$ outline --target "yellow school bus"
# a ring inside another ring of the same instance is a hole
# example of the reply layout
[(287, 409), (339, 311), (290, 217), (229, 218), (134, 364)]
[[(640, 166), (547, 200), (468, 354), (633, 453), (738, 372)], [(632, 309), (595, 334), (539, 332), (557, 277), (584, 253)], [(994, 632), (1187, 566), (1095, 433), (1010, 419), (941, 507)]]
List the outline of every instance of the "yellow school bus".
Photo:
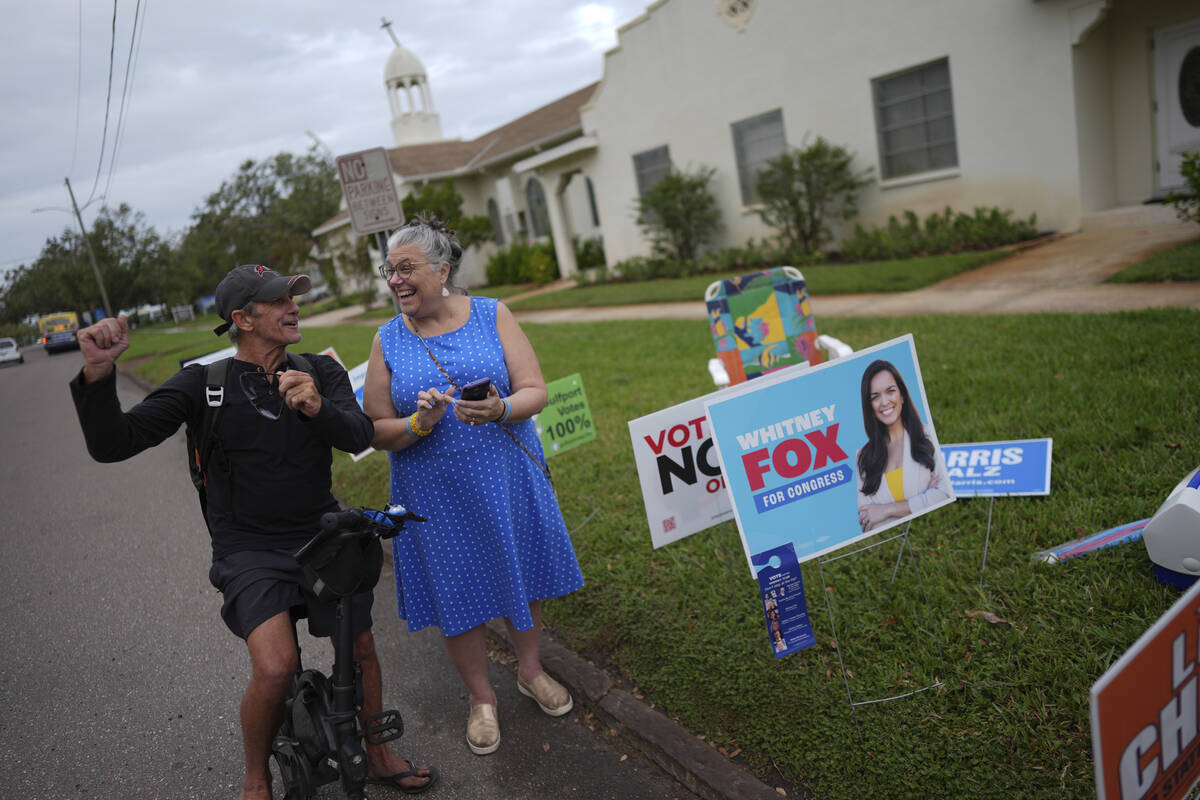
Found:
[(38, 327), (41, 334), (41, 342), (48, 353), (78, 348), (76, 333), (79, 327), (78, 315), (74, 312), (56, 312), (49, 314), (43, 315), (38, 318)]

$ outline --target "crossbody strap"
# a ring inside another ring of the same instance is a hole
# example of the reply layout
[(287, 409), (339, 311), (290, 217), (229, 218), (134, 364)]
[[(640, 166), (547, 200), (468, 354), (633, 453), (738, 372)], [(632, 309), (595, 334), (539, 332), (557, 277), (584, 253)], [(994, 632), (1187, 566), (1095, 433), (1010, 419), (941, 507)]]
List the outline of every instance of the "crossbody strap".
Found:
[[(553, 486), (553, 478), (547, 465), (537, 459), (521, 441), (503, 424), (498, 420), (491, 421), (500, 427), (526, 454), (542, 471)], [(441, 364), (424, 338), (414, 330), (412, 332), (425, 348), (430, 357), (444, 376), (456, 390), (462, 391), (457, 383), (449, 374)]]

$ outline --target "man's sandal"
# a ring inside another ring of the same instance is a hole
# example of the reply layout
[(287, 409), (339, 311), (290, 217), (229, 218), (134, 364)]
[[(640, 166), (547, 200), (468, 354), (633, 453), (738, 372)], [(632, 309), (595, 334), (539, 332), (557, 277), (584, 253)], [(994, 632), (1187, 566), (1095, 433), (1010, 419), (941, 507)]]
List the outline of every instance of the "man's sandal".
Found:
[[(426, 767), (429, 776), (419, 775), (418, 768), (410, 760), (403, 759), (410, 769), (389, 776), (381, 777), (367, 777), (366, 784), (386, 786), (408, 794), (417, 794), (425, 792), (438, 781), (438, 773), (435, 767), (431, 766)], [(408, 777), (421, 778), (429, 778), (424, 785), (413, 787), (406, 786), (400, 782)]]

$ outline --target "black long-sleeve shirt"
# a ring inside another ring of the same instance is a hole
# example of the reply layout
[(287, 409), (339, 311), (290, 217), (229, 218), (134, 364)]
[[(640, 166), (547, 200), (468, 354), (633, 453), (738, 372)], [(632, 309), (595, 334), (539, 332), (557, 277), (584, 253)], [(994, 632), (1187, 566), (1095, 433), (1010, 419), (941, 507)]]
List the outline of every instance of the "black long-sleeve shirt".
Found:
[[(318, 375), (323, 408), (312, 419), (286, 408), (277, 420), (267, 419), (254, 409), (240, 387), (239, 375), (260, 370), (256, 365), (232, 359), (225, 382), (225, 401), (214, 434), (218, 446), (209, 465), (207, 488), (207, 521), (211, 533), (214, 560), (235, 551), (300, 547), (316, 533), (321, 514), (339, 508), (331, 490), (332, 447), (352, 453), (366, 449), (373, 437), (373, 424), (357, 404), (345, 370), (330, 356), (305, 354)], [(127, 412), (122, 412), (116, 392), (114, 375), (86, 384), (80, 372), (69, 384), (89, 452), (98, 462), (122, 461), (166, 440), (183, 424), (200, 427), (205, 413), (205, 366), (193, 365), (179, 371)]]

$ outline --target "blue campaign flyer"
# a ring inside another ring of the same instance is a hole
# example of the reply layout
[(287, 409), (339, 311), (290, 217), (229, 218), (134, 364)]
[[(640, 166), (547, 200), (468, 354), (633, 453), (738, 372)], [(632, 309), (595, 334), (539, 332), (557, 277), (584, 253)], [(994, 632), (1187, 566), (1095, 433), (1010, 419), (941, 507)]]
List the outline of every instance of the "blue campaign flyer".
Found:
[(757, 578), (759, 583), (768, 635), (776, 659), (780, 658), (810, 647), (816, 643), (808, 615), (800, 566), (791, 545), (785, 545), (756, 555), (753, 561), (758, 569)]
[(942, 449), (950, 478), (957, 495), (965, 497), (1010, 496), (1028, 496), (1049, 495), (1050, 489), (1052, 438), (943, 445)]
[(880, 532), (953, 501), (955, 496), (929, 410), (912, 335), (907, 335), (809, 369), (786, 370), (757, 379), (706, 403), (706, 409), (748, 562), (753, 572), (755, 555), (791, 544), (799, 564)]

